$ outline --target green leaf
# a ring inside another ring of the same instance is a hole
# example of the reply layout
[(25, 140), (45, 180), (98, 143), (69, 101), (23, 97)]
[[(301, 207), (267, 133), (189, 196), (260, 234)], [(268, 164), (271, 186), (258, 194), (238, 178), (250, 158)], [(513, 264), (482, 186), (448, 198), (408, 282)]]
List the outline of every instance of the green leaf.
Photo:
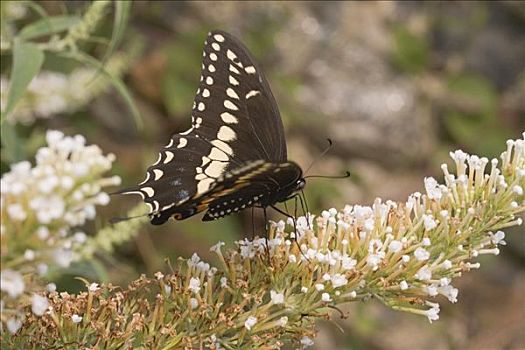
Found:
[(18, 35), (19, 38), (27, 40), (61, 32), (66, 30), (80, 22), (81, 18), (77, 16), (57, 16), (51, 17), (43, 18), (24, 27)]
[(24, 153), (23, 146), (22, 142), (18, 136), (15, 125), (7, 122), (2, 125), (0, 132), (1, 132), (2, 156), (3, 160), (9, 163), (13, 163), (18, 162), (24, 160)]
[(25, 42), (15, 39), (13, 47), (13, 66), (11, 74), (6, 106), (2, 114), (2, 122), (14, 108), (16, 104), (23, 95), (28, 85), (31, 81), (39, 72), (44, 61), (44, 53), (34, 44)]
[(113, 85), (119, 94), (122, 96), (128, 107), (131, 111), (134, 118), (135, 124), (138, 129), (141, 129), (143, 125), (142, 119), (139, 111), (135, 104), (131, 95), (129, 91), (125, 85), (122, 80), (107, 71), (101, 62), (91, 56), (79, 51), (75, 52), (71, 52), (59, 53), (59, 56), (75, 60), (76, 61), (93, 67), (100, 71)]
[(116, 48), (121, 42), (125, 32), (130, 15), (132, 2), (124, 1), (116, 1), (115, 4), (115, 15), (112, 35), (111, 40), (109, 44), (107, 54), (106, 52), (106, 57), (109, 57), (116, 49)]
[[(108, 48), (101, 60), (101, 66), (104, 66), (109, 57), (115, 52), (123, 37), (126, 29), (130, 13), (132, 3), (127, 1), (115, 1), (115, 13), (113, 29), (111, 38), (108, 45)], [(98, 70), (94, 76), (94, 79), (100, 73)]]

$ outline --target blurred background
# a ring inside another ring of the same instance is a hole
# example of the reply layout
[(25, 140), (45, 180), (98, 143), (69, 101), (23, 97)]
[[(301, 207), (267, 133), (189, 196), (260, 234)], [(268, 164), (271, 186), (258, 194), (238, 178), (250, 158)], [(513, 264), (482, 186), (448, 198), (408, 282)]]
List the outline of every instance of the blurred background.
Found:
[[(123, 177), (123, 186), (133, 185), (143, 180), (146, 168), (156, 160), (158, 149), (168, 141), (171, 134), (189, 128), (192, 102), (199, 81), (203, 42), (209, 30), (223, 29), (239, 37), (262, 65), (277, 100), (286, 130), (289, 157), (305, 168), (324, 150), (328, 136), (334, 141), (333, 149), (316, 163), (310, 174), (339, 175), (350, 169), (351, 180), (311, 180), (306, 186), (309, 208), (314, 213), (331, 207), (342, 208), (345, 203), (370, 205), (376, 197), (404, 202), (410, 193), (424, 190), (423, 177), (433, 176), (441, 180), (440, 164), (448, 161), (448, 152), (457, 149), (491, 158), (503, 151), (507, 139), (520, 137), (525, 130), (525, 2), (513, 1), (483, 2), (202, 2), (134, 1), (121, 46), (105, 63), (125, 82), (142, 116), (143, 128), (138, 128), (125, 101), (109, 84), (92, 87), (82, 76), (79, 66), (58, 57), (46, 57), (44, 68), (49, 77), (29, 92), (46, 103), (18, 109), (15, 131), (20, 140), (15, 151), (2, 149), (2, 173), (17, 159), (32, 159), (37, 148), (43, 145), (46, 129), (59, 129), (70, 135), (79, 134), (117, 156), (113, 172)], [(522, 228), (507, 232), (507, 245), (498, 257), (482, 257), (480, 270), (469, 273), (454, 283), (460, 289), (459, 302), (454, 306), (443, 300), (440, 320), (431, 325), (422, 317), (392, 311), (373, 301), (345, 308), (349, 319), (320, 323), (316, 349), (524, 349), (525, 345), (525, 245)], [(94, 261), (75, 264), (59, 279), (59, 290), (77, 291), (83, 285), (71, 277), (75, 276), (124, 285), (142, 273), (152, 274), (159, 270), (167, 271), (165, 258), (176, 261), (179, 256), (187, 257), (196, 252), (205, 259), (213, 259), (208, 249), (220, 239), (231, 246), (233, 241), (252, 234), (252, 217), (250, 212), (203, 224), (198, 216), (182, 222), (170, 221), (161, 227), (145, 226), (134, 240), (119, 247), (113, 256), (99, 256)], [(92, 225), (94, 230), (107, 224), (110, 218), (123, 215), (140, 200), (136, 197), (114, 198)], [(3, 20), (7, 15), (17, 26), (35, 19), (35, 12), (18, 1), (2, 6)], [(43, 1), (35, 2), (50, 14), (81, 13), (90, 2)], [(96, 29), (99, 36), (111, 33), (113, 18), (110, 12)], [(103, 57), (102, 45), (95, 40), (85, 43), (85, 50), (94, 56)], [(49, 98), (66, 89), (71, 96), (60, 102)], [(256, 234), (261, 234), (262, 218), (259, 214)], [(14, 28), (2, 26), (3, 35)], [(2, 78), (6, 65), (2, 56)]]

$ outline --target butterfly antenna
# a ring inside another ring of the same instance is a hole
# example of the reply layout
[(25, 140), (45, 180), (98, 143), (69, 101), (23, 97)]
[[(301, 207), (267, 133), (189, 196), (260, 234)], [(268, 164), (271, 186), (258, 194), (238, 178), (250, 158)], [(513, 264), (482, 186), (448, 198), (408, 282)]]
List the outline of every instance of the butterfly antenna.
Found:
[(327, 138), (327, 140), (329, 144), (318, 157), (313, 160), (304, 173), (306, 174), (319, 159), (320, 159), (332, 148), (333, 144), (332, 140), (329, 138)]
[(337, 176), (316, 175), (305, 176), (304, 178), (319, 178), (336, 179), (342, 179), (347, 178), (351, 176), (351, 174), (348, 170), (347, 172), (346, 170), (345, 175)]
[(126, 217), (116, 217), (109, 220), (110, 223), (113, 224), (119, 223), (125, 221), (141, 218), (147, 216), (148, 216), (152, 213), (150, 213), (141, 214), (141, 215)]

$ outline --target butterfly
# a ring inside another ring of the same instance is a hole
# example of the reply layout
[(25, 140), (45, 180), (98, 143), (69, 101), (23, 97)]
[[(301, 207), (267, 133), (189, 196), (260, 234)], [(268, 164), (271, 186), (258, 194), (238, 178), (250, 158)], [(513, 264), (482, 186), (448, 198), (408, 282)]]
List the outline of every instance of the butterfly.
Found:
[(157, 161), (147, 169), (146, 178), (137, 186), (119, 192), (139, 194), (149, 207), (149, 217), (152, 224), (159, 225), (164, 223), (171, 217), (179, 221), (205, 211), (202, 221), (214, 220), (251, 207), (268, 207), (291, 198), (305, 186), (302, 169), (296, 163), (287, 160), (287, 151), (283, 126), (277, 104), (263, 72), (245, 46), (233, 36), (223, 31), (211, 31), (205, 42), (200, 82), (192, 108), (192, 125), (188, 130), (172, 135), (168, 143), (160, 150)]

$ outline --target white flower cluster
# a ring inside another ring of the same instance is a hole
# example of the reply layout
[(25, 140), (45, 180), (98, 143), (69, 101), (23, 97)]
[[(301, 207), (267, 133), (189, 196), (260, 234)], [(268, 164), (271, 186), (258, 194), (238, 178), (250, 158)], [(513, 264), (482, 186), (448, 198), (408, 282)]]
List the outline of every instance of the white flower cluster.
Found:
[[(105, 156), (97, 145), (86, 145), (85, 139), (80, 135), (69, 137), (58, 131), (48, 131), (46, 135), (47, 147), (40, 148), (37, 153), (35, 167), (26, 161), (12, 165), (11, 170), (3, 175), (0, 181), (0, 191), (1, 217), (0, 232), (2, 239), (2, 262), (9, 262), (10, 268), (2, 269), (1, 274), (2, 301), (6, 308), (23, 293), (31, 293), (23, 275), (39, 274), (46, 275), (49, 264), (67, 268), (74, 259), (74, 249), (87, 241), (87, 234), (74, 228), (95, 217), (97, 205), (108, 205), (110, 196), (102, 190), (106, 187), (120, 184), (120, 177), (102, 177), (103, 173), (110, 169), (115, 157), (111, 154)], [(33, 310), (35, 314), (43, 314), (46, 304), (41, 297), (33, 296)]]
[[(486, 175), (485, 170), (488, 160), (457, 151), (450, 154), (456, 165), (456, 175), (449, 174), (446, 164), (442, 166), (446, 184), (440, 184), (433, 178), (425, 178), (425, 194), (413, 193), (406, 203), (376, 200), (372, 206), (348, 205), (340, 211), (333, 208), (322, 212), (316, 219), (311, 215), (287, 221), (293, 231), (286, 237), (284, 222), (272, 223), (274, 235), (269, 239), (244, 240), (236, 242), (241, 260), (252, 259), (261, 255), (281, 256), (290, 264), (306, 264), (312, 274), (311, 287), (300, 286), (291, 292), (313, 295), (322, 303), (336, 303), (342, 300), (349, 300), (368, 293), (369, 283), (377, 283), (378, 278), (384, 281), (389, 280), (388, 288), (422, 299), (429, 309), (401, 307), (398, 308), (427, 316), (430, 322), (439, 319), (439, 304), (428, 301), (429, 297), (443, 295), (452, 303), (457, 302), (458, 290), (450, 282), (463, 271), (478, 268), (480, 264), (467, 261), (482, 254), (499, 254), (498, 245), (505, 245), (503, 231), (489, 232), (474, 245), (443, 245), (444, 236), (449, 241), (468, 242), (469, 227), (475, 223), (473, 219), (484, 204), (477, 199), (500, 193), (506, 198), (516, 198), (506, 210), (521, 212), (525, 203), (522, 197), (525, 174), (525, 140), (508, 141), (508, 150), (502, 154), (501, 171), (496, 160), (491, 160), (492, 167)], [(285, 295), (290, 295), (290, 290), (279, 292), (270, 289), (270, 304), (279, 305), (285, 302)], [(521, 218), (517, 218), (501, 227), (522, 224)], [(511, 171), (517, 175), (513, 177), (503, 175), (502, 171)], [(257, 319), (248, 319), (247, 329), (251, 328)], [(446, 258), (447, 254), (462, 257), (452, 261)], [(448, 224), (452, 221), (465, 223), (459, 226)]]
[[(105, 92), (110, 86), (109, 80), (95, 69), (82, 67), (74, 70), (69, 74), (51, 71), (41, 71), (29, 84), (22, 99), (18, 102), (14, 110), (8, 117), (10, 121), (26, 124), (32, 124), (36, 118), (50, 118), (61, 113), (71, 113), (83, 107), (98, 95)], [(125, 58), (118, 53), (107, 62), (106, 69), (119, 74), (127, 63)], [(6, 105), (9, 81), (6, 77), (0, 76), (0, 108), (3, 112)]]
[[(100, 179), (100, 175), (110, 169), (115, 157), (111, 154), (105, 156), (97, 145), (86, 145), (83, 136), (66, 137), (61, 131), (48, 131), (46, 135), (48, 146), (40, 148), (36, 155), (36, 164), (33, 168), (27, 160), (11, 166), (11, 170), (3, 175), (1, 179), (1, 189), (2, 221), (3, 225), (20, 222), (36, 222), (38, 226), (34, 232), (40, 239), (45, 241), (51, 238), (49, 226), (56, 227), (62, 237), (68, 233), (63, 231), (75, 226), (83, 225), (87, 219), (93, 219), (95, 215), (95, 205), (108, 205), (109, 199), (108, 194), (101, 191), (102, 187), (120, 184), (120, 179), (116, 177)], [(84, 239), (82, 234), (78, 234), (74, 237), (80, 242)]]

